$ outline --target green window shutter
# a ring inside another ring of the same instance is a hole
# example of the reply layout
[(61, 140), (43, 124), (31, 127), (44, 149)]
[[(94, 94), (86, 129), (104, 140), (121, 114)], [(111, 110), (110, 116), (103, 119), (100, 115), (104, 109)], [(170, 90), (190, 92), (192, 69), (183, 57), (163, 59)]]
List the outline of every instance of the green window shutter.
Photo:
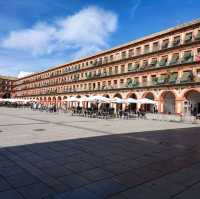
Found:
[(128, 71), (132, 71), (133, 67), (132, 69), (132, 64), (128, 64)]
[(196, 34), (195, 40), (200, 40), (200, 31), (198, 31), (197, 36)]
[(184, 63), (188, 63), (193, 61), (193, 57), (192, 52), (185, 52), (183, 58), (182, 62)]
[(185, 39), (185, 43), (187, 43), (191, 41), (192, 41), (192, 34), (186, 34)]
[(190, 82), (192, 79), (192, 72), (190, 71), (186, 71), (188, 72), (183, 72), (183, 74), (180, 81), (183, 83), (186, 82)]
[(166, 75), (161, 75), (158, 79), (158, 81), (157, 79), (158, 84), (164, 84), (166, 79)]
[(170, 83), (176, 83), (178, 75), (178, 73), (172, 73), (171, 75), (170, 73), (169, 82)]
[(178, 64), (179, 56), (173, 56), (170, 63), (172, 65)]
[(157, 62), (157, 60), (152, 60), (151, 64), (149, 65), (153, 66), (151, 67), (156, 66)]

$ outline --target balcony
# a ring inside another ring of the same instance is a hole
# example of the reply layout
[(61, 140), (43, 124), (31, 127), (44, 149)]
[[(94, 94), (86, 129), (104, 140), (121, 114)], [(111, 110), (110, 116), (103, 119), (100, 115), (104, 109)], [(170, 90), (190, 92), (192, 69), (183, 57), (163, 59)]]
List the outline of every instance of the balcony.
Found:
[(189, 63), (193, 62), (193, 56), (191, 52), (186, 52), (184, 55), (183, 59), (182, 59), (181, 63)]
[(180, 38), (177, 38), (176, 40), (175, 38), (172, 44), (172, 47), (176, 47), (181, 45), (181, 41)]
[(157, 84), (162, 85), (160, 84), (165, 84), (167, 81), (167, 76), (165, 75), (160, 75), (162, 76), (158, 77), (157, 82)]
[(193, 78), (193, 76), (192, 71), (186, 71), (188, 72), (184, 72), (180, 80), (180, 83), (185, 83), (192, 82)]
[(160, 66), (162, 67), (167, 65), (167, 58), (164, 58), (160, 60), (159, 65)]
[(174, 58), (173, 56), (170, 62), (170, 65), (175, 65), (180, 63), (179, 58), (178, 56), (174, 56)]
[(161, 48), (163, 50), (168, 48), (169, 46), (169, 41), (163, 41)]
[(189, 34), (185, 36), (184, 44), (188, 44), (192, 43), (192, 34)]
[(195, 37), (195, 41), (200, 41), (200, 31), (198, 31), (197, 35)]
[(152, 60), (152, 61), (149, 66), (152, 67), (150, 68), (156, 67), (157, 63), (157, 60)]
[(169, 75), (169, 80), (167, 81), (171, 84), (175, 84), (177, 82), (178, 74), (179, 73), (173, 73)]

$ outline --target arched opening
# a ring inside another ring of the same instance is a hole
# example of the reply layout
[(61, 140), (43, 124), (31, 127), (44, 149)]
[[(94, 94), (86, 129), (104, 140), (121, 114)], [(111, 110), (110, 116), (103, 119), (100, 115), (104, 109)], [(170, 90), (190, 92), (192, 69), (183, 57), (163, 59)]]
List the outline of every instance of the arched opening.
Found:
[[(151, 114), (154, 110), (152, 109), (154, 109), (154, 105), (152, 104), (143, 104), (142, 107), (145, 111), (146, 112), (151, 112)], [(145, 98), (152, 100), (156, 99), (155, 98), (152, 92), (149, 92), (145, 94), (144, 97)]]
[[(116, 106), (116, 112), (118, 112), (122, 110), (122, 104), (117, 103)], [(122, 99), (122, 95), (118, 93), (114, 95), (114, 98), (118, 98)]]
[(1, 97), (4, 99), (10, 98), (11, 96), (11, 94), (10, 93), (6, 93)]
[(42, 97), (38, 98), (40, 99), (40, 103), (43, 103), (43, 101)]
[[(132, 111), (134, 112), (137, 111), (137, 104), (129, 104), (128, 107), (129, 111), (133, 112)], [(135, 93), (132, 93), (128, 95), (127, 98), (130, 98), (137, 99), (137, 97)]]
[(57, 107), (60, 108), (61, 106), (62, 99), (61, 96), (58, 96), (57, 101)]
[(53, 97), (52, 102), (53, 100), (53, 104), (56, 104), (56, 97)]
[(51, 105), (51, 97), (48, 97), (48, 104)]
[[(100, 109), (103, 109), (108, 110), (110, 107), (110, 103), (102, 103)], [(103, 97), (110, 98), (110, 96), (108, 94), (104, 94)]]
[(161, 97), (163, 99), (161, 99), (163, 102), (163, 113), (170, 114), (175, 114), (176, 112), (176, 97), (174, 93), (170, 91), (167, 91), (163, 93)]
[(184, 95), (184, 96), (186, 100), (184, 102), (184, 113), (186, 114), (195, 116), (200, 113), (200, 92), (199, 92), (195, 90), (191, 90), (187, 92)]

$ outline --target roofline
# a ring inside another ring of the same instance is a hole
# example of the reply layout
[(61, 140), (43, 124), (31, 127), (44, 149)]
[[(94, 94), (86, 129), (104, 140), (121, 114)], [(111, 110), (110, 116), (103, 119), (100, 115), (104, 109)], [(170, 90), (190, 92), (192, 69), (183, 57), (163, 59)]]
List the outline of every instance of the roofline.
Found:
[(9, 76), (0, 75), (0, 79), (11, 80), (18, 80), (18, 78), (17, 77)]
[(200, 24), (200, 18), (199, 18), (195, 20), (190, 21), (192, 22), (187, 22), (177, 26), (170, 28), (169, 28), (165, 30), (154, 33), (147, 36), (145, 36), (141, 38), (133, 40), (124, 44), (118, 45), (112, 48), (104, 50), (88, 56), (82, 57), (78, 59), (67, 62), (60, 65), (54, 66), (44, 70), (30, 74), (30, 75), (20, 78), (17, 79), (20, 80), (25, 79), (27, 78), (50, 71), (61, 68), (64, 66), (70, 65), (78, 62), (90, 59), (94, 57), (108, 53), (114, 51), (119, 50), (126, 47), (130, 45), (136, 44), (147, 40), (152, 39), (159, 36), (167, 34), (171, 32), (177, 31), (182, 29), (188, 27), (195, 25)]

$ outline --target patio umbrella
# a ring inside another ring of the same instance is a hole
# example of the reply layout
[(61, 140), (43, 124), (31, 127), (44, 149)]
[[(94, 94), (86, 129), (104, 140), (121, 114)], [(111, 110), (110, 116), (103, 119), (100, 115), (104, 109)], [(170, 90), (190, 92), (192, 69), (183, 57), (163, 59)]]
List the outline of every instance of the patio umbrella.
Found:
[(141, 98), (143, 99), (138, 99), (138, 103), (143, 104), (156, 104), (156, 102), (147, 98)]
[(127, 102), (125, 103), (133, 104), (137, 104), (138, 102), (139, 101), (133, 98), (128, 98), (124, 100)]
[(121, 104), (126, 103), (127, 102), (123, 99), (116, 97), (113, 99), (112, 98), (110, 102), (112, 103)]
[(75, 97), (70, 97), (70, 98), (63, 100), (66, 102), (80, 102), (80, 99)]
[(88, 98), (89, 102), (105, 103), (110, 103), (111, 100), (108, 98), (98, 95), (96, 96), (91, 96)]
[(80, 102), (88, 102), (89, 101), (89, 97), (85, 96), (84, 96), (80, 98), (78, 98)]

